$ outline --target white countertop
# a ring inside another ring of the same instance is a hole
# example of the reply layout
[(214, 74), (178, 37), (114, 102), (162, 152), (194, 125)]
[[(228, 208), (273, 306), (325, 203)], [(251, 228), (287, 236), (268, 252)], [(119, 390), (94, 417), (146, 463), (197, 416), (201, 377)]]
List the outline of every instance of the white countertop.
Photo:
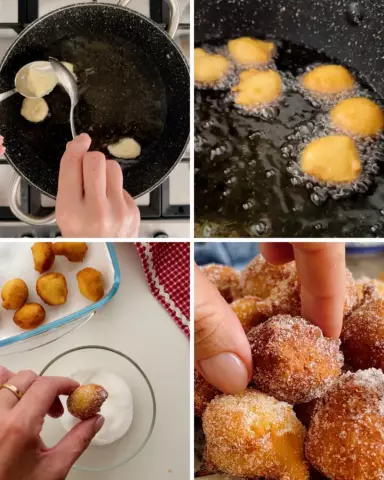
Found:
[(0, 363), (11, 370), (32, 369), (38, 372), (52, 359), (60, 353), (77, 346), (92, 344), (103, 345), (119, 350), (133, 358), (141, 367), (147, 375), (154, 389), (157, 403), (157, 417), (154, 430), (148, 443), (140, 454), (127, 464), (110, 472), (92, 473), (81, 472), (73, 469), (67, 478), (71, 480), (179, 480), (189, 478), (190, 419), (189, 372), (189, 343), (184, 335), (171, 318), (151, 294), (134, 244), (122, 244), (115, 244), (121, 271), (121, 285), (117, 294), (108, 305), (94, 316), (87, 324), (53, 343), (31, 352), (0, 357)]

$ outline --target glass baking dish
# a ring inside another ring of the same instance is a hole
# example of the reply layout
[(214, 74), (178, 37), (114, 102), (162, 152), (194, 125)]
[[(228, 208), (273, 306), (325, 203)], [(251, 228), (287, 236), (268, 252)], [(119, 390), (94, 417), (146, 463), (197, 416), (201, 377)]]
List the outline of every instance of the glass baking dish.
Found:
[(107, 243), (106, 245), (113, 272), (113, 284), (105, 296), (99, 301), (85, 307), (69, 315), (38, 327), (30, 331), (26, 331), (8, 338), (0, 340), (0, 355), (5, 355), (24, 352), (32, 350), (52, 342), (60, 338), (86, 323), (95, 313), (105, 305), (114, 297), (118, 290), (120, 285), (120, 270), (114, 247), (111, 243)]

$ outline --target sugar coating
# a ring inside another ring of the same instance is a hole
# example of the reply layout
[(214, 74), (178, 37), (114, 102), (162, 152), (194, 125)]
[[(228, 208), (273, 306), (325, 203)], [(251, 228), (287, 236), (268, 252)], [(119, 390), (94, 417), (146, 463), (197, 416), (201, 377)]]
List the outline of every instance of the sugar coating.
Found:
[(277, 399), (291, 403), (306, 403), (323, 396), (335, 382), (340, 375), (343, 362), (343, 356), (340, 350), (340, 341), (324, 337), (320, 328), (311, 324), (302, 318), (285, 315), (279, 315), (250, 330), (248, 337), (251, 347), (254, 371), (253, 379), (257, 388)]
[(205, 410), (209, 402), (216, 396), (220, 393), (217, 389), (208, 383), (196, 369), (194, 372), (194, 411), (196, 416), (201, 416)]
[(306, 440), (306, 454), (308, 459), (316, 469), (331, 479), (344, 480), (358, 479), (363, 480), (383, 480), (384, 467), (384, 373), (376, 368), (342, 375), (337, 383), (318, 404)]
[(215, 465), (217, 470), (227, 474), (250, 477), (283, 478), (287, 480), (309, 479), (308, 467), (303, 456), (303, 445), (306, 431), (304, 426), (298, 421), (290, 405), (275, 399), (258, 391), (249, 389), (239, 395), (223, 395), (215, 398), (208, 406), (203, 416), (203, 427), (206, 438), (206, 455), (208, 464)]
[(228, 266), (221, 265), (215, 264), (210, 264), (201, 268), (201, 270), (209, 281), (215, 285), (218, 289), (223, 298), (229, 303), (242, 296), (240, 285), (240, 274), (234, 269)]
[(363, 288), (361, 304), (351, 314), (344, 319), (343, 328), (341, 336), (342, 340), (342, 347), (346, 360), (354, 369), (374, 367), (384, 369), (384, 297), (380, 295), (377, 285), (374, 281), (363, 283)]

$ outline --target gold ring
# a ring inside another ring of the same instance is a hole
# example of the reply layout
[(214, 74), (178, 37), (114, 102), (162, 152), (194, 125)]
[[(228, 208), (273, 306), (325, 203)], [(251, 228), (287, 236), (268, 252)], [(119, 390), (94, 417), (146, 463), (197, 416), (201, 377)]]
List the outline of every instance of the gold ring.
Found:
[(13, 393), (17, 398), (19, 400), (22, 398), (23, 394), (18, 388), (11, 384), (3, 384), (0, 388), (0, 389), (4, 388), (7, 389)]

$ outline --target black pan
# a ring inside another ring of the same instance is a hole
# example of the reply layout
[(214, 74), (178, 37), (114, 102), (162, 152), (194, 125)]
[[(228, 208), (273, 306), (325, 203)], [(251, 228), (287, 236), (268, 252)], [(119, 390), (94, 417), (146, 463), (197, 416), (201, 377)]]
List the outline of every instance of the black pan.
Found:
[[(157, 187), (169, 174), (181, 158), (187, 144), (189, 135), (189, 70), (185, 59), (180, 50), (165, 31), (146, 17), (126, 8), (108, 4), (89, 3), (61, 8), (37, 20), (24, 30), (9, 49), (0, 66), (0, 91), (13, 89), (15, 73), (24, 65), (35, 60), (48, 60), (49, 56), (73, 63), (79, 80), (82, 96), (75, 113), (76, 132), (88, 132), (94, 141), (91, 148), (107, 152), (106, 146), (124, 136), (134, 137), (142, 146), (142, 155), (134, 161), (127, 161), (121, 164), (124, 176), (124, 188), (135, 198)], [(0, 132), (4, 136), (7, 149), (7, 159), (20, 175), (46, 195), (56, 198), (60, 160), (71, 135), (69, 125), (69, 98), (59, 85), (46, 99), (50, 109), (50, 117), (40, 124), (31, 124), (19, 115), (23, 98), (18, 94), (0, 104)]]
[[(211, 236), (328, 237), (371, 237), (384, 235), (384, 161), (379, 162), (380, 172), (364, 194), (356, 194), (343, 199), (329, 199), (317, 205), (310, 200), (311, 191), (304, 186), (293, 186), (284, 164), (288, 161), (282, 157), (277, 161), (269, 162), (267, 155), (257, 152), (263, 159), (252, 171), (239, 167), (240, 154), (236, 149), (242, 145), (242, 139), (261, 126), (254, 118), (245, 117), (232, 110), (228, 119), (228, 109), (221, 93), (196, 91), (196, 134), (205, 138), (211, 150), (224, 145), (233, 154), (208, 157), (205, 151), (197, 150), (195, 158), (196, 176), (195, 193), (196, 236)], [(196, 46), (206, 43), (222, 44), (229, 39), (248, 35), (263, 38), (267, 37), (277, 40), (281, 52), (290, 47), (298, 70), (312, 63), (314, 51), (317, 60), (325, 62), (330, 60), (344, 65), (351, 70), (371, 93), (377, 102), (383, 105), (384, 91), (384, 44), (383, 39), (384, 3), (378, 0), (363, 0), (359, 2), (324, 0), (245, 0), (238, 2), (227, 0), (195, 0), (195, 38)], [(279, 143), (279, 120), (274, 123), (265, 122), (266, 141), (260, 144), (268, 154), (269, 131), (274, 144)], [(311, 107), (304, 99), (300, 107), (304, 113), (292, 123), (306, 125)], [(238, 178), (237, 186), (228, 187), (226, 171)], [(283, 72), (287, 66), (283, 56), (278, 55), (277, 65)], [(214, 127), (207, 126), (212, 116), (216, 122)]]

